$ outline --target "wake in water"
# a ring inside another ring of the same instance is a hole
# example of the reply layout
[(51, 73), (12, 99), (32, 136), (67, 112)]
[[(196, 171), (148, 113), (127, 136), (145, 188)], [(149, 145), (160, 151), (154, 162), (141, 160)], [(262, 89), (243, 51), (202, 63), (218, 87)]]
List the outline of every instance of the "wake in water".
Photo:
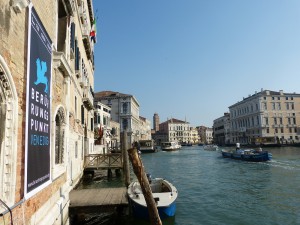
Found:
[(300, 171), (300, 166), (299, 161), (288, 161), (272, 159), (271, 161), (264, 163), (267, 164), (273, 167), (277, 167), (282, 168), (288, 170), (293, 170)]

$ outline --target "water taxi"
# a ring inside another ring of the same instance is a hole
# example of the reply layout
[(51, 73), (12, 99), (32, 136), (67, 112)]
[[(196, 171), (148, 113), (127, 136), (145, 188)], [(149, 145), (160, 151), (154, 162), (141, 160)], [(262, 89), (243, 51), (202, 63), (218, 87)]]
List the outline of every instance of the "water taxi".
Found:
[(181, 144), (180, 146), (177, 142), (174, 141), (170, 141), (172, 142), (162, 142), (161, 145), (161, 150), (164, 151), (175, 151), (180, 149), (181, 148)]
[(152, 153), (157, 152), (157, 148), (154, 145), (154, 140), (140, 140), (139, 143), (139, 151), (142, 153)]

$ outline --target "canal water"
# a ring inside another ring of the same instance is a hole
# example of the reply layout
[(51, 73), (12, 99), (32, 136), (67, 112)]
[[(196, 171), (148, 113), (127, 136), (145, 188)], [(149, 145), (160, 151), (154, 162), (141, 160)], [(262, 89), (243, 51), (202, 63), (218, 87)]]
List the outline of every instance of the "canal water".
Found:
[[(266, 149), (274, 155), (272, 161), (255, 163), (222, 158), (220, 151), (206, 151), (200, 146), (194, 146), (192, 147), (184, 147), (180, 150), (175, 152), (160, 152), (149, 154), (142, 154), (141, 157), (145, 168), (147, 172), (152, 174), (152, 177), (163, 177), (175, 185), (178, 190), (177, 208), (175, 217), (167, 220), (162, 221), (164, 225), (253, 225), (259, 224), (268, 225), (300, 225), (300, 148), (295, 147), (273, 148)], [(123, 181), (121, 177), (116, 177), (111, 180), (104, 179), (89, 184), (89, 187), (97, 187), (122, 186)], [(125, 216), (117, 220), (114, 224), (135, 225), (145, 225), (149, 224), (148, 222), (137, 220), (129, 216)], [(96, 224), (102, 224), (99, 220)]]

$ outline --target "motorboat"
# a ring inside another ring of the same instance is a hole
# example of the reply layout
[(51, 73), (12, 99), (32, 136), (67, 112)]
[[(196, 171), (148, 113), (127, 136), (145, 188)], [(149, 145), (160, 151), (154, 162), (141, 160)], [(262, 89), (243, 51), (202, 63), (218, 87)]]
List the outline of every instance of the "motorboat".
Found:
[(226, 150), (222, 149), (222, 156), (225, 158), (230, 158), (238, 160), (249, 161), (256, 162), (267, 161), (272, 159), (272, 154), (267, 151), (263, 151), (262, 149), (257, 150), (253, 149), (244, 149), (230, 150)]
[[(154, 179), (148, 178), (153, 197), (156, 203), (159, 215), (161, 219), (169, 217), (173, 217), (175, 215), (176, 207), (176, 201), (178, 194), (177, 190), (174, 185), (162, 178), (156, 178)], [(136, 181), (130, 184), (127, 191), (130, 205), (134, 216), (140, 218), (149, 219), (148, 209), (147, 206), (146, 201), (144, 197), (140, 183)]]
[(139, 143), (139, 151), (142, 153), (153, 153), (158, 151), (158, 148), (154, 146), (154, 141), (152, 140), (140, 140)]
[(181, 147), (181, 145), (174, 141), (170, 141), (172, 142), (162, 142), (161, 145), (161, 150), (164, 151), (175, 151), (180, 149)]

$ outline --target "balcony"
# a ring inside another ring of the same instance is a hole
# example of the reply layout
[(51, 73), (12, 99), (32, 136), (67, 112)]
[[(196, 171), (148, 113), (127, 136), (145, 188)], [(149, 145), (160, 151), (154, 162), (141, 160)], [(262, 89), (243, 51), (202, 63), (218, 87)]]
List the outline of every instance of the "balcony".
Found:
[(58, 68), (59, 72), (60, 70), (64, 76), (65, 77), (70, 77), (72, 73), (72, 70), (63, 52), (53, 51), (53, 66), (54, 68)]
[(90, 35), (90, 31), (87, 26), (85, 26), (82, 31), (83, 44), (84, 44), (85, 49), (87, 57), (90, 61), (91, 59), (92, 61), (93, 55), (94, 44), (92, 40), (91, 42)]
[(91, 25), (94, 19), (94, 15), (93, 13), (94, 9), (93, 11), (93, 5), (91, 0), (87, 0), (87, 3), (90, 17), (90, 21)]
[(75, 10), (76, 12), (75, 5), (75, 1), (73, 0), (65, 0), (63, 1), (66, 9), (68, 13), (68, 15), (74, 16)]
[(84, 88), (83, 97), (83, 101), (84, 105), (89, 111), (93, 109), (94, 109), (93, 102), (94, 98), (92, 94), (91, 90), (89, 86), (87, 86)]
[(88, 79), (84, 76), (82, 76), (80, 81), (80, 85), (82, 88), (87, 87), (88, 87)]
[(287, 127), (290, 128), (297, 127), (297, 125), (295, 124), (287, 124)]

